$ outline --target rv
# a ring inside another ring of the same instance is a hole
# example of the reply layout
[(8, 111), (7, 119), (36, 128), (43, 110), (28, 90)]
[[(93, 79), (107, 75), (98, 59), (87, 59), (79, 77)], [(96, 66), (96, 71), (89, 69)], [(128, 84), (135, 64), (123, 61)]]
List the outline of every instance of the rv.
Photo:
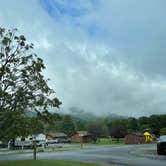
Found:
[(8, 144), (8, 148), (11, 148), (14, 144), (14, 147), (31, 148), (33, 147), (33, 141), (36, 141), (36, 145), (39, 146), (45, 146), (46, 142), (46, 136), (43, 134), (39, 134), (35, 135), (26, 137), (18, 137), (16, 138), (14, 143), (13, 144), (13, 140), (10, 140)]

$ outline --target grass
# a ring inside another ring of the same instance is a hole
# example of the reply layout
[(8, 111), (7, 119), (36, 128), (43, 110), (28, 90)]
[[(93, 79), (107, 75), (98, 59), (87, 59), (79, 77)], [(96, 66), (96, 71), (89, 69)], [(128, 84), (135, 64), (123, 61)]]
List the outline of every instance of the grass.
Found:
[(112, 144), (125, 144), (124, 139), (125, 138), (120, 138), (118, 142), (117, 141), (116, 139), (110, 138), (102, 138), (95, 143), (97, 144), (105, 145)]
[[(35, 160), (37, 161), (31, 160), (18, 160), (14, 161), (0, 161), (0, 166), (107, 166), (104, 164), (88, 163), (73, 161), (69, 161), (53, 160)], [(111, 166), (110, 164), (109, 166)]]

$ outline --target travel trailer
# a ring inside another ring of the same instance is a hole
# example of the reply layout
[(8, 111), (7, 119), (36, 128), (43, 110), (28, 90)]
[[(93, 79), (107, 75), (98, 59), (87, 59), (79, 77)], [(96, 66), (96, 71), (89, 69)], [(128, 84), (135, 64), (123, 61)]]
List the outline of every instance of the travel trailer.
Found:
[(18, 137), (16, 138), (14, 143), (13, 144), (13, 140), (10, 140), (8, 144), (8, 148), (11, 148), (14, 144), (14, 147), (31, 148), (33, 147), (33, 143), (34, 139), (36, 141), (36, 145), (39, 146), (45, 146), (46, 142), (46, 136), (43, 134), (39, 134), (35, 135), (26, 137)]

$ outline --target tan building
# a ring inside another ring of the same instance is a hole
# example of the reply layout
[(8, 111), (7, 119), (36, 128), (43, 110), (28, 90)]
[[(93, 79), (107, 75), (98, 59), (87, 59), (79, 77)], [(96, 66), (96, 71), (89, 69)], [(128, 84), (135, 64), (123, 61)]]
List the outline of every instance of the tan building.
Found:
[(89, 133), (87, 132), (89, 131), (78, 131), (76, 132), (72, 135), (71, 140), (73, 142), (82, 142), (86, 143), (87, 142), (91, 142), (92, 140), (92, 139)]

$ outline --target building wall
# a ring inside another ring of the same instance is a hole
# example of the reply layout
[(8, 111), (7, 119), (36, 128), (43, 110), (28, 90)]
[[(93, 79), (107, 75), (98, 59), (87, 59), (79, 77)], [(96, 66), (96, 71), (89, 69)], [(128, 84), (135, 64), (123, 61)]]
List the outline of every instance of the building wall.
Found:
[(125, 139), (125, 143), (128, 144), (142, 144), (146, 142), (145, 140), (145, 136), (140, 134), (141, 135), (133, 134), (130, 134), (126, 135)]
[(82, 139), (81, 138), (78, 134), (76, 134), (72, 136), (71, 139), (72, 142), (81, 142)]
[(88, 142), (92, 141), (91, 137), (89, 136), (84, 136), (82, 137), (77, 134), (76, 134), (72, 136), (71, 139), (72, 142)]

